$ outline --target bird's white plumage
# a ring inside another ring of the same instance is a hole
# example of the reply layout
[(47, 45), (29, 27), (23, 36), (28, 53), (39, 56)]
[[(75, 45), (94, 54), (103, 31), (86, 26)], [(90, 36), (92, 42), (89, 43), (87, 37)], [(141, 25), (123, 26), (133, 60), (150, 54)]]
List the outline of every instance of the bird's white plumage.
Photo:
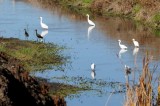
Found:
[(119, 45), (121, 49), (127, 49), (127, 47), (126, 46), (121, 44), (121, 40), (117, 40), (119, 41)]
[(91, 74), (92, 79), (94, 79), (96, 75), (95, 70), (93, 70), (92, 69)]
[(41, 16), (40, 19), (40, 24), (43, 29), (48, 29), (48, 26), (44, 23), (41, 21), (43, 20)]
[(95, 26), (95, 23), (89, 19), (89, 14), (86, 14), (88, 23), (93, 26)]
[(135, 47), (139, 47), (139, 45), (138, 41), (135, 41), (135, 39), (132, 39), (133, 42)]
[(93, 62), (91, 65), (91, 69), (94, 70), (95, 70), (95, 64)]

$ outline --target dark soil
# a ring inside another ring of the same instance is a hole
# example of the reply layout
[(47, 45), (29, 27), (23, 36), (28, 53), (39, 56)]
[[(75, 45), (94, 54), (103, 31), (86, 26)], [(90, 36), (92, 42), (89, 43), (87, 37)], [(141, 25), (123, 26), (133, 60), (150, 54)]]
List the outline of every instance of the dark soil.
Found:
[(59, 97), (53, 96), (52, 97), (48, 94), (49, 88), (47, 84), (38, 82), (36, 79), (37, 78), (30, 77), (27, 71), (23, 69), (23, 66), (22, 66), (20, 61), (2, 52), (0, 52), (0, 106), (66, 106), (66, 103), (64, 99)]

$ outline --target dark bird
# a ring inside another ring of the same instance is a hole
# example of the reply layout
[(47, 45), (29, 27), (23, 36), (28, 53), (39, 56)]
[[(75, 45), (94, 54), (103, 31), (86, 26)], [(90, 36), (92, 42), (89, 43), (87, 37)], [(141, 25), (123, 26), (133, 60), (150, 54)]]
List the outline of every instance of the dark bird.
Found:
[(132, 71), (130, 67), (126, 65), (125, 66), (125, 73), (126, 75), (131, 74), (131, 70)]
[(35, 29), (37, 38), (43, 39), (43, 37), (39, 34), (37, 33), (37, 29)]
[(27, 33), (26, 29), (24, 29), (25, 33), (25, 37), (28, 38), (29, 36), (28, 31)]

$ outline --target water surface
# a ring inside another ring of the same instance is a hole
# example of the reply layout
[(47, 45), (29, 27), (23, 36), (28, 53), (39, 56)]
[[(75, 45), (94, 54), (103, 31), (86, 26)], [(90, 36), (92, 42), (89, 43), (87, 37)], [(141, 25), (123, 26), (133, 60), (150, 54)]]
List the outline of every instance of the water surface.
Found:
[[(23, 1), (7, 0), (0, 0), (0, 35), (4, 37), (15, 37), (24, 40), (31, 40), (36, 41), (35, 28), (40, 33), (44, 34), (44, 42), (50, 42), (55, 43), (59, 45), (66, 46), (68, 49), (64, 51), (64, 54), (71, 57), (70, 61), (65, 68), (64, 71), (47, 70), (43, 72), (38, 72), (34, 73), (35, 76), (42, 77), (48, 79), (48, 81), (55, 82), (53, 81), (63, 82), (71, 84), (76, 85), (76, 78), (81, 78), (84, 80), (96, 82), (99, 81), (99, 83), (104, 82), (119, 82), (118, 86), (113, 87), (105, 86), (98, 86), (94, 85), (93, 87), (103, 92), (89, 91), (81, 92), (77, 95), (69, 95), (66, 99), (68, 106), (86, 106), (92, 105), (93, 106), (118, 106), (123, 105), (125, 93), (117, 93), (113, 94), (112, 92), (122, 89), (119, 85), (120, 84), (124, 85), (126, 81), (124, 71), (124, 66), (125, 64), (129, 66), (136, 71), (130, 75), (131, 79), (139, 80), (137, 78), (142, 68), (142, 61), (147, 51), (153, 58), (151, 69), (154, 64), (159, 64), (160, 55), (160, 48), (159, 44), (160, 38), (154, 34), (151, 30), (135, 23), (129, 20), (116, 18), (112, 18), (92, 17), (91, 18), (97, 25), (94, 27), (89, 26), (86, 20), (86, 16), (81, 16), (64, 10), (60, 10), (56, 8), (41, 8), (44, 6), (37, 4), (31, 3), (31, 4)], [(44, 31), (40, 26), (39, 17), (42, 16), (44, 21), (49, 27), (49, 31)], [(122, 43), (126, 45), (129, 48), (125, 51), (120, 49), (118, 43), (118, 39), (121, 39)], [(94, 79), (91, 75), (92, 72), (90, 68), (91, 62), (96, 64), (95, 74)], [(60, 77), (75, 78), (73, 82), (55, 79), (54, 77)], [(140, 44), (140, 49), (135, 49), (131, 39), (135, 38)], [(24, 29), (26, 28), (30, 35), (27, 39), (24, 35)], [(157, 70), (155, 74), (159, 74)]]

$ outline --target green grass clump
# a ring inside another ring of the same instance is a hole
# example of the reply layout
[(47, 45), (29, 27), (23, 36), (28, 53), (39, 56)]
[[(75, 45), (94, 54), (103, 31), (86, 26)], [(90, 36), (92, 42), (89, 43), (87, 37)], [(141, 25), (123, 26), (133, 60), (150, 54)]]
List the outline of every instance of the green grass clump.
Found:
[(92, 3), (92, 0), (83, 0), (83, 3)]
[(157, 23), (160, 22), (160, 12), (159, 12), (155, 14), (153, 18), (153, 21)]
[(141, 10), (142, 6), (139, 4), (138, 4), (134, 6), (133, 9), (133, 13), (136, 14)]
[(7, 53), (8, 54), (20, 60), (23, 64), (25, 69), (29, 71), (34, 70), (42, 70), (50, 68), (54, 66), (60, 67), (59, 66), (66, 62), (67, 58), (64, 57), (61, 53), (61, 52), (64, 48), (65, 47), (60, 47), (57, 45), (50, 43), (43, 43), (31, 41), (23, 41), (16, 39), (12, 39), (10, 40), (2, 40), (3, 43), (2, 44), (0, 47), (0, 50)]

